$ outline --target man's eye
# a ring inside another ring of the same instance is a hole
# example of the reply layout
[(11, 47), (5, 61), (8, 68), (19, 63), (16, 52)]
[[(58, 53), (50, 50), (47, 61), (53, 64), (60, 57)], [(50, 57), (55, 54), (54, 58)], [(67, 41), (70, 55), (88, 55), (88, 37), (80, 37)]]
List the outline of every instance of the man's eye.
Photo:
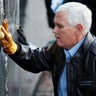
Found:
[(58, 25), (59, 28), (63, 28), (63, 26), (62, 25)]

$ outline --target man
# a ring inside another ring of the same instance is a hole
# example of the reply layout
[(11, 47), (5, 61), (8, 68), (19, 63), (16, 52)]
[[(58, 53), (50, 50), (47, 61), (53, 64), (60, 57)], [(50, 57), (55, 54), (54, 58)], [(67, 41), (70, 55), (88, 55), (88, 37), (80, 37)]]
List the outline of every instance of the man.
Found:
[(54, 96), (96, 96), (96, 70), (96, 65), (95, 67), (96, 61), (96, 40), (94, 36), (90, 33), (91, 24), (92, 19), (92, 15), (90, 10), (87, 6), (80, 3), (74, 2), (70, 2), (60, 6), (57, 10), (56, 13), (54, 20), (55, 28), (54, 26), (53, 33), (55, 34), (56, 40), (51, 46), (42, 48), (42, 50), (37, 49), (33, 50), (29, 48), (24, 48), (24, 46), (19, 43), (15, 43), (12, 39), (10, 32), (8, 32), (8, 24), (7, 20), (4, 20), (4, 21), (1, 28), (2, 32), (5, 34), (4, 39), (1, 40), (2, 44), (4, 48), (4, 52), (8, 54), (16, 63), (24, 69), (31, 72), (36, 73), (43, 71), (50, 71), (52, 75), (52, 77), (54, 88)]

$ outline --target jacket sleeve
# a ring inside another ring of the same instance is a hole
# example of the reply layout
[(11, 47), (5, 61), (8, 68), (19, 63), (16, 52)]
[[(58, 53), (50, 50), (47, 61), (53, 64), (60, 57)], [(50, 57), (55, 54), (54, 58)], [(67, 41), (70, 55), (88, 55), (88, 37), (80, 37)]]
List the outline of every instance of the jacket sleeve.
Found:
[[(18, 48), (15, 54), (11, 55), (8, 56), (14, 61), (21, 67), (26, 70), (31, 72), (36, 73), (47, 70), (50, 71), (51, 71), (51, 66), (49, 65), (53, 63), (52, 62), (50, 52), (48, 48), (47, 49), (45, 47), (41, 49), (37, 48), (38, 49), (33, 50), (27, 46), (25, 47), (26, 46), (19, 44), (21, 43), (17, 43), (18, 47)], [(48, 49), (48, 52), (47, 50)]]

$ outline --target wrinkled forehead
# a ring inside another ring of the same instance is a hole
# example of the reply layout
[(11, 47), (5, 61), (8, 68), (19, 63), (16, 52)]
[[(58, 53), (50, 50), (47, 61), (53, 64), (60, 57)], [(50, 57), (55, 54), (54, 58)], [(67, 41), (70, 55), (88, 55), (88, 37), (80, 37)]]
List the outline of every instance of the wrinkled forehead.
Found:
[(67, 17), (68, 16), (68, 12), (66, 11), (58, 11), (60, 12), (56, 12), (55, 17)]
[(60, 12), (56, 12), (54, 20), (54, 23), (59, 22), (66, 22), (67, 24), (68, 20), (68, 15), (66, 11), (58, 11)]
[(56, 12), (54, 20), (55, 19), (65, 19), (63, 18), (67, 19), (68, 13), (65, 11), (58, 11), (60, 12)]

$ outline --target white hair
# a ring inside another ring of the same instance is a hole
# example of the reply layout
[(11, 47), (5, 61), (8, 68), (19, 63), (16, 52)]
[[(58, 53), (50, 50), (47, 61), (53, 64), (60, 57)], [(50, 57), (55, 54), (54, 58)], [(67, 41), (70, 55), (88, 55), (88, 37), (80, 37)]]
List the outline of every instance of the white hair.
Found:
[(81, 24), (83, 27), (83, 32), (86, 33), (90, 30), (92, 21), (92, 13), (90, 9), (85, 5), (81, 3), (77, 2), (69, 2), (67, 3), (66, 3), (60, 6), (56, 11), (56, 13), (62, 11), (66, 11), (68, 15), (68, 21), (72, 26), (76, 26), (77, 24)]

